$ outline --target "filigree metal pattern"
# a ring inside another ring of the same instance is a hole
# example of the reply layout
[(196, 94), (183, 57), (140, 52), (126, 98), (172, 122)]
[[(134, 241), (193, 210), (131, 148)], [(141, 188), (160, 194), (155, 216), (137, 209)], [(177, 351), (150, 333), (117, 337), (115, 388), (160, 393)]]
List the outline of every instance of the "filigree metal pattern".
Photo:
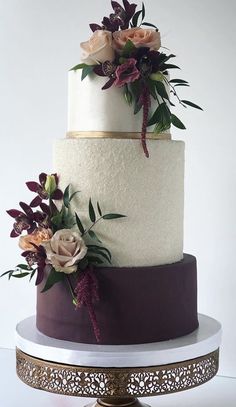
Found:
[(157, 366), (134, 368), (108, 368), (86, 367), (59, 364), (32, 357), (17, 349), (16, 352), (17, 368), (16, 366), (18, 376), (23, 382), (32, 387), (54, 393), (73, 396), (88, 397), (132, 397), (153, 396), (182, 391), (203, 384), (215, 376), (218, 370), (219, 353), (219, 349), (213, 352), (198, 358), (173, 364)]

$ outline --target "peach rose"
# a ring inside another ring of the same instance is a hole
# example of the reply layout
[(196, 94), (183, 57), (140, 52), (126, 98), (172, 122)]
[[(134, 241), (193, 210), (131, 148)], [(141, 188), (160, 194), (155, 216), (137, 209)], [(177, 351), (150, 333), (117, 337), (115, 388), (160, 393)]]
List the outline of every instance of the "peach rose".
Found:
[(70, 229), (63, 229), (56, 232), (53, 236), (50, 241), (45, 242), (42, 244), (45, 249), (47, 257), (46, 263), (50, 264), (54, 267), (56, 271), (61, 272), (68, 274), (75, 272), (77, 269), (77, 264), (80, 260), (84, 258), (87, 252), (87, 248), (82, 238), (79, 233)]
[(128, 40), (131, 40), (136, 48), (143, 47), (147, 47), (153, 50), (158, 50), (161, 46), (160, 32), (152, 29), (134, 28), (130, 28), (132, 29), (128, 29), (114, 32), (113, 35), (113, 47), (118, 51), (122, 50)]
[(41, 245), (44, 242), (50, 240), (53, 234), (51, 230), (51, 229), (40, 228), (33, 230), (35, 231), (30, 234), (26, 235), (19, 238), (19, 245), (22, 250), (25, 250), (36, 251), (35, 247), (30, 243), (32, 243), (36, 245), (37, 246)]
[(106, 61), (113, 61), (115, 56), (114, 50), (112, 46), (112, 33), (108, 31), (104, 30), (98, 30), (93, 33), (90, 39), (86, 42), (82, 42), (80, 45), (82, 49), (82, 56), (81, 58), (82, 62), (88, 65), (93, 65), (105, 62)]

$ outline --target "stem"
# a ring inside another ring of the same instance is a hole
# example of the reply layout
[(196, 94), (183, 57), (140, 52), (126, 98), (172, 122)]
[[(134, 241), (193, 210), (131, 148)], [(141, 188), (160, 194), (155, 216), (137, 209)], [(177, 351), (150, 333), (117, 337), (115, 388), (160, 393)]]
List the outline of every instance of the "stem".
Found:
[(172, 92), (173, 92), (175, 97), (177, 97), (179, 103), (184, 107), (186, 107), (182, 102), (177, 93), (174, 86), (169, 82), (167, 78), (164, 78), (164, 81), (172, 88)]
[(66, 278), (68, 285), (68, 286), (70, 290), (71, 296), (72, 294), (73, 304), (76, 305), (78, 304), (77, 298), (75, 296), (73, 288), (69, 278), (69, 275), (67, 275)]
[(147, 126), (149, 110), (150, 102), (150, 94), (148, 89), (145, 85), (145, 87), (143, 90), (142, 98), (143, 104), (143, 120), (142, 127), (141, 140), (144, 152), (146, 157), (149, 158), (149, 154), (146, 143), (146, 138)]
[(84, 232), (82, 235), (83, 236), (91, 230), (102, 218), (103, 220), (103, 216), (102, 216), (99, 218), (86, 230)]

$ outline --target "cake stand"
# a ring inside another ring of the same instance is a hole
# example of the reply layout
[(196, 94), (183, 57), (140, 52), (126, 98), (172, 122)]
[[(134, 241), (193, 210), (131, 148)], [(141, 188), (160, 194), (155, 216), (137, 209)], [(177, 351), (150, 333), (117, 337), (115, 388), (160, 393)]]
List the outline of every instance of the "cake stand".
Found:
[(34, 388), (64, 395), (97, 398), (97, 403), (92, 404), (101, 407), (126, 407), (130, 406), (137, 407), (142, 405), (138, 397), (162, 395), (186, 390), (201, 385), (215, 376), (218, 370), (219, 354), (219, 348), (221, 340), (221, 326), (219, 322), (207, 316), (199, 314), (199, 328), (191, 334), (177, 339), (156, 343), (137, 345), (121, 345), (117, 346), (103, 345), (90, 345), (58, 340), (45, 336), (37, 330), (34, 316), (21, 321), (16, 328), (16, 367), (19, 378), (28, 385)]

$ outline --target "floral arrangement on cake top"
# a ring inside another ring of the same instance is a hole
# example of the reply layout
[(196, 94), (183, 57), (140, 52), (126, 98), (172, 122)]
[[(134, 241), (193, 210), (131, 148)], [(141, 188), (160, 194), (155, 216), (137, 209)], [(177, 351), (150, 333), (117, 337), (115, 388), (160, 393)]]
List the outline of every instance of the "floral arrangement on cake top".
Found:
[(88, 204), (88, 219), (82, 222), (78, 212), (72, 213), (71, 202), (80, 191), (71, 192), (71, 188), (69, 184), (63, 193), (58, 187), (58, 174), (52, 174), (40, 173), (39, 182), (31, 181), (26, 183), (28, 189), (37, 194), (29, 205), (23, 202), (19, 203), (20, 209), (11, 209), (6, 212), (14, 219), (13, 228), (10, 235), (13, 238), (19, 238), (19, 246), (23, 250), (21, 254), (26, 262), (19, 264), (13, 269), (5, 272), (1, 276), (8, 276), (8, 279), (29, 277), (30, 281), (36, 275), (36, 285), (43, 284), (41, 293), (48, 290), (55, 284), (62, 281), (66, 283), (71, 294), (72, 301), (76, 309), (83, 305), (87, 307), (97, 341), (99, 342), (100, 333), (93, 307), (94, 303), (99, 300), (98, 285), (96, 278), (93, 272), (93, 268), (100, 265), (107, 265), (111, 263), (111, 253), (103, 244), (94, 230), (94, 225), (103, 220), (111, 220), (125, 217), (125, 215), (113, 213), (104, 214), (98, 201), (95, 209), (91, 199)]
[[(71, 70), (82, 70), (82, 80), (91, 73), (107, 78), (101, 90), (105, 90), (113, 86), (124, 89), (124, 96), (127, 103), (134, 106), (134, 115), (142, 109), (143, 115), (143, 120), (141, 132), (141, 139), (145, 156), (149, 157), (146, 141), (147, 128), (154, 125), (154, 133), (161, 133), (170, 129), (171, 124), (180, 129), (185, 129), (184, 125), (178, 117), (171, 112), (170, 108), (175, 106), (169, 97), (174, 96), (179, 103), (184, 107), (190, 106), (202, 110), (198, 105), (187, 100), (183, 100), (178, 96), (176, 88), (181, 86), (185, 87), (189, 86), (188, 82), (182, 79), (169, 79), (168, 71), (172, 69), (179, 69), (179, 67), (168, 62), (176, 55), (161, 52), (161, 39), (159, 30), (156, 26), (145, 21), (145, 7), (143, 3), (141, 10), (136, 11), (137, 5), (131, 3), (127, 0), (123, 0), (123, 6), (115, 1), (111, 1), (113, 11), (108, 17), (104, 17), (101, 24), (91, 23), (90, 27), (93, 33), (89, 40), (81, 43), (82, 53), (82, 63), (73, 67)], [(151, 116), (150, 113), (154, 104), (156, 108)]]

